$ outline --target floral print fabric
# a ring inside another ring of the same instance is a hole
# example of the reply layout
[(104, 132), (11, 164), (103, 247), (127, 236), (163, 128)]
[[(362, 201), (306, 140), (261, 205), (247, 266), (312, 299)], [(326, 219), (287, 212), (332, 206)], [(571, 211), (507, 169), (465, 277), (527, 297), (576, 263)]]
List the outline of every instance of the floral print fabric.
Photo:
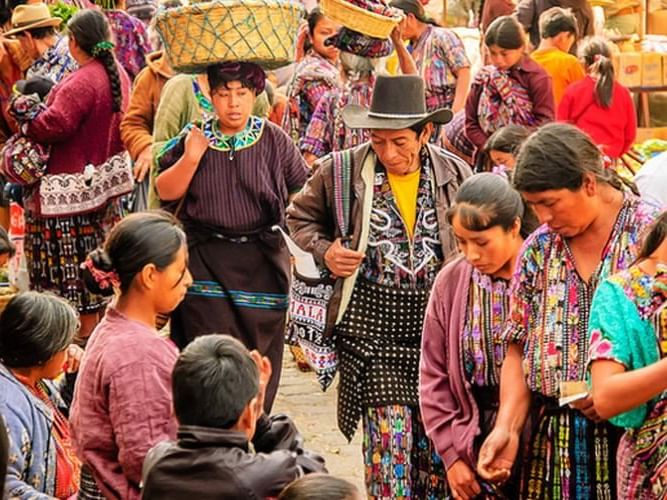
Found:
[(152, 50), (150, 40), (144, 23), (123, 11), (117, 10), (107, 10), (105, 14), (110, 24), (115, 40), (115, 53), (116, 57), (127, 73), (132, 81), (146, 64), (146, 57)]

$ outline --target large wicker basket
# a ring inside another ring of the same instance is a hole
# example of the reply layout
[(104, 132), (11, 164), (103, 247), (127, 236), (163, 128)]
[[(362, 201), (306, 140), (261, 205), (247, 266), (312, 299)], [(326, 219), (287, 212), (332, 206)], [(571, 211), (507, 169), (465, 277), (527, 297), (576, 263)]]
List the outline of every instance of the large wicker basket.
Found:
[(392, 31), (402, 18), (398, 17), (394, 18), (389, 17), (365, 10), (344, 0), (321, 0), (320, 5), (324, 14), (328, 17), (349, 29), (363, 34), (373, 38), (386, 39), (390, 37)]
[(283, 0), (215, 0), (163, 11), (157, 14), (156, 26), (164, 44), (171, 66), (180, 72), (198, 72), (211, 64), (229, 61), (244, 61), (257, 63), (267, 69), (273, 69), (293, 62), (298, 27), (303, 14), (303, 6), (295, 1)]

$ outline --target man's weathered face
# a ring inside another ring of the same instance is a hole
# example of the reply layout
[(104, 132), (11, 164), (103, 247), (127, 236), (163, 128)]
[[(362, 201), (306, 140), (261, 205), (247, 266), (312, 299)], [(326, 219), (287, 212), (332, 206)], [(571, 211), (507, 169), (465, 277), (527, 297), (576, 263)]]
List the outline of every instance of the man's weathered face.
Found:
[(392, 130), (384, 130), (380, 129), (371, 131), (371, 145), (378, 158), (387, 171), (393, 174), (400, 175), (404, 175), (414, 170), (420, 163), (420, 153), (421, 149), (427, 142), (432, 130), (432, 124), (427, 124), (423, 131), (419, 134), (410, 129)]

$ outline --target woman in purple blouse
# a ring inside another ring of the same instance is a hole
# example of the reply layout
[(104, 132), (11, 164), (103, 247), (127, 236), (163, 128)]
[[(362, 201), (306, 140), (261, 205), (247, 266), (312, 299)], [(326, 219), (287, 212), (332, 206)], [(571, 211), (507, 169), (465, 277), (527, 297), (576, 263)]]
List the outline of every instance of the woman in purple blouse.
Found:
[[(463, 256), (445, 267), (435, 282), (424, 323), (420, 367), (420, 405), (426, 431), (446, 465), (448, 484), (458, 499), (471, 499), (483, 492), (494, 493), (496, 489), (476, 476), (475, 468), (480, 440), (488, 434), (495, 419), (499, 396), (500, 367), (505, 356), (505, 346), (499, 337), (509, 308), (509, 280), (513, 273), (515, 261), (525, 237), (532, 228), (529, 215), (519, 194), (502, 175), (482, 173), (463, 182), (448, 216)], [(516, 498), (516, 485), (510, 482), (501, 489), (510, 498)]]

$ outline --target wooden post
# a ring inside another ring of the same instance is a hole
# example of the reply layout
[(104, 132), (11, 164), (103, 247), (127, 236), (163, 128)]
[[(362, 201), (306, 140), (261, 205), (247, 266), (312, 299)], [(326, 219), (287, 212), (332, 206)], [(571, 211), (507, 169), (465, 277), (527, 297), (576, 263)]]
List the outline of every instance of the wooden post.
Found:
[(443, 2), (443, 7), (441, 23), (442, 26), (447, 26), (447, 1), (449, 0), (442, 0)]

